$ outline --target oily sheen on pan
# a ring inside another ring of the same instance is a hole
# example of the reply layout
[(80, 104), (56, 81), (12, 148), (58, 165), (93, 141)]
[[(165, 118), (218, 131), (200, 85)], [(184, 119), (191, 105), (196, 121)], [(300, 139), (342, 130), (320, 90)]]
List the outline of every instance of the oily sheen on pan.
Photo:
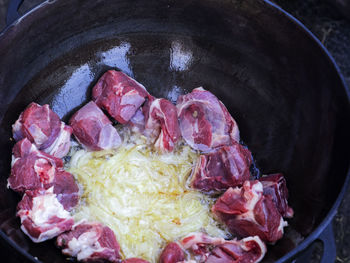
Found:
[(212, 93), (200, 87), (178, 98), (176, 105), (165, 99), (152, 96), (143, 85), (120, 71), (108, 70), (96, 83), (92, 92), (92, 100), (75, 112), (67, 125), (46, 105), (39, 105), (33, 102), (23, 111), (13, 126), (13, 137), (17, 142), (14, 146), (8, 187), (22, 195), (17, 214), (21, 221), (21, 229), (34, 243), (56, 238), (56, 245), (62, 249), (62, 253), (83, 262), (159, 262), (164, 263), (197, 262), (217, 263), (230, 262), (260, 262), (267, 251), (266, 243), (273, 244), (281, 238), (287, 225), (285, 218), (293, 218), (293, 209), (287, 205), (288, 192), (285, 179), (282, 174), (265, 175), (257, 179), (251, 174), (252, 155), (246, 146), (241, 144), (238, 125), (221, 101)]

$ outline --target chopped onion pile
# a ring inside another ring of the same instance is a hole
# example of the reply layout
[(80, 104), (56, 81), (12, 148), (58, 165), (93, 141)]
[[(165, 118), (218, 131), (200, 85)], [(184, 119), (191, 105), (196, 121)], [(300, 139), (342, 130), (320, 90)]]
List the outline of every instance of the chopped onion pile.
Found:
[(146, 144), (146, 139), (141, 136), (134, 137), (126, 136), (122, 146), (115, 150), (92, 152), (84, 150), (78, 150), (71, 153), (71, 159), (67, 165), (69, 172), (73, 173), (83, 189), (82, 203), (76, 209), (74, 215), (76, 220), (84, 219), (100, 221), (110, 227), (115, 233), (121, 247), (121, 252), (125, 258), (134, 257), (142, 258), (156, 263), (161, 251), (167, 243), (180, 238), (192, 232), (203, 231), (213, 236), (222, 237), (228, 237), (228, 232), (212, 218), (210, 208), (215, 200), (199, 192), (186, 187), (186, 181), (198, 156), (189, 146), (180, 146), (177, 151), (165, 154), (160, 154), (152, 151), (150, 146)]

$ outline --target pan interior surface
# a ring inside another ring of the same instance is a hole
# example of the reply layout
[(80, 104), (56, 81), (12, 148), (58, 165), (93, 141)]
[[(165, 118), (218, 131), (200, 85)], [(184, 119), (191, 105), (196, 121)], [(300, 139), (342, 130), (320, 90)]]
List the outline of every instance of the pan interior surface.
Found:
[(121, 70), (143, 84), (152, 95), (166, 98), (175, 103), (178, 96), (201, 86), (215, 94), (226, 106), (239, 125), (242, 139), (252, 152), (258, 167), (263, 174), (283, 172), (286, 177), (290, 195), (290, 204), (296, 212), (286, 231), (285, 237), (274, 245), (269, 247), (264, 262), (273, 262), (293, 249), (320, 224), (333, 205), (344, 183), (348, 166), (349, 146), (349, 102), (340, 77), (329, 58), (314, 40), (287, 17), (264, 1), (175, 1), (93, 1), (63, 0), (59, 1), (48, 1), (26, 16), (0, 36), (0, 105), (1, 137), (0, 218), (2, 231), (19, 245), (23, 250), (45, 262), (64, 262), (64, 258), (51, 241), (40, 244), (31, 243), (19, 229), (19, 220), (15, 218), (15, 207), (20, 197), (6, 188), (13, 143), (11, 136), (11, 127), (22, 110), (32, 101), (42, 104), (48, 103), (63, 120), (67, 121), (73, 112), (90, 100), (91, 89), (99, 77), (110, 68)]

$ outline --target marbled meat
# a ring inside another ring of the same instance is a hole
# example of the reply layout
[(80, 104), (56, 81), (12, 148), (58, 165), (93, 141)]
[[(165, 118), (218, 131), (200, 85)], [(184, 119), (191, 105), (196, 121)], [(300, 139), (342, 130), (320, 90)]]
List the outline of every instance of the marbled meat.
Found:
[(70, 148), (70, 139), (72, 131), (71, 127), (60, 121), (60, 117), (50, 109), (48, 104), (41, 106), (33, 102), (20, 114), (19, 118), (12, 127), (13, 131), (13, 136), (16, 141), (26, 138), (30, 140), (39, 149), (49, 154), (59, 158), (64, 157), (68, 152)]
[(76, 139), (84, 146), (89, 150), (95, 151), (111, 149), (119, 147), (121, 143), (121, 139), (116, 129), (112, 126), (112, 122), (108, 118), (96, 104), (92, 100), (76, 112), (71, 118), (69, 123), (73, 129), (73, 133)]

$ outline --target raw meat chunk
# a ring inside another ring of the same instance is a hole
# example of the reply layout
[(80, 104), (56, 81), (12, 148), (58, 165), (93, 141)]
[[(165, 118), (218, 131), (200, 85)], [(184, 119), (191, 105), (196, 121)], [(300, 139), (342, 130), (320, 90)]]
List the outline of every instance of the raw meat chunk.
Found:
[(183, 251), (181, 247), (175, 242), (171, 242), (164, 248), (160, 256), (159, 262), (162, 263), (176, 263), (185, 259), (185, 256)]
[(105, 150), (114, 148), (118, 147), (121, 143), (121, 139), (116, 129), (113, 127), (111, 122), (98, 106), (92, 101), (84, 106), (75, 113), (70, 120), (70, 124), (73, 129), (73, 133), (79, 142), (84, 145), (87, 149), (95, 151), (101, 150)]
[(60, 130), (61, 124), (59, 117), (50, 109), (48, 104), (41, 106), (35, 103), (31, 103), (20, 115), (19, 119), (15, 123), (13, 126), (13, 135), (16, 141), (20, 140), (24, 138), (28, 138), (32, 142), (40, 149), (45, 148), (52, 144), (52, 143), (58, 135)]
[(78, 196), (79, 189), (72, 174), (69, 173), (63, 170), (63, 163), (61, 159), (52, 156), (39, 150), (26, 138), (16, 143), (13, 149), (13, 157), (11, 174), (8, 180), (9, 187), (15, 191), (22, 193), (28, 190), (32, 190), (47, 189), (53, 186), (53, 193), (56, 194), (58, 199), (66, 210), (70, 210), (75, 206), (76, 206), (79, 200), (79, 194)]
[(143, 85), (142, 85), (122, 72), (113, 70), (109, 70), (99, 79), (97, 83), (94, 87), (92, 93), (93, 99), (99, 107), (106, 110), (113, 118), (122, 124), (124, 124), (128, 122), (143, 103), (148, 95), (148, 93)]
[[(38, 151), (36, 146), (30, 142), (27, 138), (24, 138), (16, 143), (13, 148), (12, 150), (13, 156), (13, 161), (11, 165), (12, 167), (13, 165), (13, 163), (16, 158), (26, 157), (28, 155), (32, 152), (34, 151)], [(59, 160), (58, 158), (57, 160)], [(62, 164), (63, 166), (63, 163)]]
[(243, 263), (247, 263), (260, 262), (263, 258), (266, 252), (266, 246), (257, 235), (253, 237), (247, 237), (240, 240), (234, 240), (226, 241), (224, 244), (216, 246), (211, 252), (209, 256), (205, 262), (208, 263), (225, 263), (232, 262)]
[(24, 138), (28, 138), (39, 149), (56, 157), (61, 158), (65, 156), (68, 152), (70, 147), (70, 138), (72, 131), (70, 127), (61, 122), (57, 114), (50, 109), (48, 104), (41, 106), (35, 103), (32, 103), (21, 113), (19, 118), (12, 127), (13, 129), (13, 136), (16, 141), (18, 141)]
[(243, 185), (243, 187), (229, 188), (216, 202), (212, 208), (212, 212), (223, 222), (227, 225), (228, 229), (233, 233), (243, 237), (258, 235), (263, 241), (273, 243), (283, 236), (283, 229), (287, 224), (283, 219), (278, 210), (270, 195), (263, 195), (263, 186), (259, 181), (255, 180), (256, 181), (246, 181)]
[(8, 183), (9, 187), (15, 191), (22, 193), (26, 190), (35, 190), (41, 188), (45, 188), (44, 186), (51, 184), (53, 182), (57, 167), (58, 168), (63, 168), (63, 164), (62, 160), (55, 157), (49, 155), (39, 150), (26, 138), (16, 143), (13, 149), (13, 158), (12, 163), (11, 174), (8, 179)]
[(181, 246), (190, 253), (195, 260), (195, 262), (222, 263), (230, 262), (245, 263), (258, 262), (262, 260), (266, 252), (266, 247), (265, 245), (258, 236), (248, 237), (241, 240), (234, 239), (232, 240), (226, 240), (222, 238), (211, 237), (203, 233), (192, 233), (180, 241)]
[(21, 202), (19, 202), (17, 216), (19, 216), (21, 220), (21, 230), (30, 237), (33, 242), (41, 242), (52, 238), (68, 230), (70, 230), (74, 223), (74, 221), (70, 214), (62, 205), (58, 200), (56, 194), (53, 193), (53, 187), (46, 190), (42, 189), (33, 191), (26, 191)]
[(214, 192), (226, 190), (228, 188), (242, 185), (244, 181), (248, 180), (250, 177), (250, 173), (249, 169), (252, 162), (251, 152), (238, 143), (234, 142), (231, 146), (225, 146), (218, 148), (207, 154), (201, 154), (193, 170), (191, 179), (190, 186), (203, 192)]
[(148, 101), (144, 108), (145, 116), (145, 134), (155, 146), (159, 150), (162, 152), (171, 152), (174, 148), (176, 143), (180, 138), (180, 133), (177, 116), (176, 108), (170, 101), (160, 98), (162, 99), (153, 99)]
[(106, 226), (105, 226), (100, 223), (95, 223), (81, 222), (73, 226), (71, 232), (64, 233), (57, 238), (57, 244), (62, 250), (63, 254), (77, 258), (78, 261), (87, 262), (120, 262), (120, 255), (119, 253), (120, 247), (112, 230)]
[(271, 195), (276, 206), (282, 216), (285, 217), (289, 218), (293, 217), (294, 212), (292, 208), (288, 206), (288, 190), (286, 185), (286, 181), (283, 175), (284, 174), (278, 173), (280, 174), (272, 174), (261, 177), (259, 180), (262, 183), (264, 195)]
[(190, 93), (179, 97), (177, 101), (177, 110), (180, 126), (181, 135), (190, 146), (196, 150), (207, 151), (220, 146), (226, 145), (230, 145), (232, 141), (239, 141), (239, 132), (237, 124), (226, 108), (212, 93), (201, 88), (196, 88)]

